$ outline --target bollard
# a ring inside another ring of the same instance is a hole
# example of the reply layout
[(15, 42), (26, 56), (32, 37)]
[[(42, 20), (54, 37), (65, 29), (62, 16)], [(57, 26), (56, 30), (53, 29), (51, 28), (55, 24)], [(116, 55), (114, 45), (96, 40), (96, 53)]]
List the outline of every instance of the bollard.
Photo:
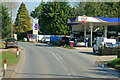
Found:
[(8, 60), (4, 59), (4, 67), (3, 72), (3, 76), (5, 76), (5, 71), (7, 68), (7, 61)]
[(117, 58), (120, 58), (120, 48), (119, 47), (117, 52), (118, 54)]
[(17, 47), (17, 58), (19, 55), (19, 49)]
[(70, 41), (70, 47), (74, 47), (74, 41)]

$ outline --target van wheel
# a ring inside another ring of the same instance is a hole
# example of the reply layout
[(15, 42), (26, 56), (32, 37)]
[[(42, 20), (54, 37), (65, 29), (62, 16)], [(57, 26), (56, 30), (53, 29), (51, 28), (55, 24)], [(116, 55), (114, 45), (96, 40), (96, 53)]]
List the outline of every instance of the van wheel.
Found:
[(93, 47), (93, 53), (97, 53), (96, 52)]

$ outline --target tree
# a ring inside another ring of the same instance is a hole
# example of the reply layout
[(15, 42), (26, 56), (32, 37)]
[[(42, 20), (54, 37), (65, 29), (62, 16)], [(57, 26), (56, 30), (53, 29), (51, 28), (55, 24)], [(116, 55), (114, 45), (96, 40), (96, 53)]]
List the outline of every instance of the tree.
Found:
[[(71, 30), (71, 26), (68, 26), (68, 22), (67, 22), (69, 18), (71, 18), (75, 16), (75, 8), (73, 8), (66, 2), (49, 2), (45, 3), (41, 3), (40, 6), (39, 5), (36, 9), (35, 7), (35, 11), (32, 11), (31, 16), (33, 17), (37, 17), (39, 20), (39, 26), (40, 30), (44, 33), (42, 34), (60, 34), (64, 35), (69, 34)], [(35, 14), (35, 13), (39, 13), (40, 14)]]
[(32, 29), (31, 20), (31, 19), (28, 12), (26, 7), (24, 3), (22, 2), (19, 8), (17, 15), (17, 17), (15, 21), (15, 26), (14, 27), (16, 31), (15, 30), (16, 33), (21, 32), (23, 32), (28, 31)]
[[(82, 2), (78, 5), (80, 6), (77, 8), (77, 13), (81, 14), (79, 15), (84, 15), (82, 13), (86, 12), (85, 13), (86, 16), (97, 17), (118, 17), (118, 12), (119, 14), (118, 10), (119, 11), (118, 7), (119, 9), (119, 2)], [(82, 9), (83, 5), (85, 5), (84, 8), (83, 7)]]
[(2, 16), (2, 22), (1, 20), (0, 24), (2, 24), (2, 38), (6, 38), (10, 37), (10, 32), (11, 28), (10, 24), (11, 26), (11, 19), (8, 13), (8, 8), (4, 6), (3, 5), (1, 2), (0, 6), (1, 8), (0, 13), (2, 13), (1, 18)]

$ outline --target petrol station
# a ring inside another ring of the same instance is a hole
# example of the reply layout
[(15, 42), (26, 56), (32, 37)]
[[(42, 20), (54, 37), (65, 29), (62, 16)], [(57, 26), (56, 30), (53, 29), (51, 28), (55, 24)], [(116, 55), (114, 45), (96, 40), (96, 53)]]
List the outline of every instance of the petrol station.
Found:
[[(68, 25), (72, 25), (72, 31), (71, 32), (83, 32), (84, 37), (84, 41), (85, 40), (87, 36), (87, 32), (90, 32), (90, 46), (93, 46), (93, 42), (92, 44), (93, 38), (93, 32), (95, 32), (100, 26), (104, 26), (104, 28), (103, 35), (105, 36), (102, 36), (107, 38), (108, 27), (111, 26), (119, 26), (120, 28), (120, 23), (119, 25), (120, 21), (120, 18), (115, 18), (101, 17), (90, 17), (83, 15), (85, 16), (79, 16), (69, 19), (68, 20)], [(72, 37), (74, 37), (74, 33), (72, 33), (71, 36)]]

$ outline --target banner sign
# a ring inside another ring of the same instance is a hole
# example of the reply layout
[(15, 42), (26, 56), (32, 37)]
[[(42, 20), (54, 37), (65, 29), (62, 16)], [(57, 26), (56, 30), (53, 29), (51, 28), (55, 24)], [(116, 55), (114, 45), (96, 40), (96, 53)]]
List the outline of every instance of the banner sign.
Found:
[(38, 19), (33, 19), (33, 34), (38, 34)]
[(38, 34), (38, 30), (33, 30), (33, 34)]

